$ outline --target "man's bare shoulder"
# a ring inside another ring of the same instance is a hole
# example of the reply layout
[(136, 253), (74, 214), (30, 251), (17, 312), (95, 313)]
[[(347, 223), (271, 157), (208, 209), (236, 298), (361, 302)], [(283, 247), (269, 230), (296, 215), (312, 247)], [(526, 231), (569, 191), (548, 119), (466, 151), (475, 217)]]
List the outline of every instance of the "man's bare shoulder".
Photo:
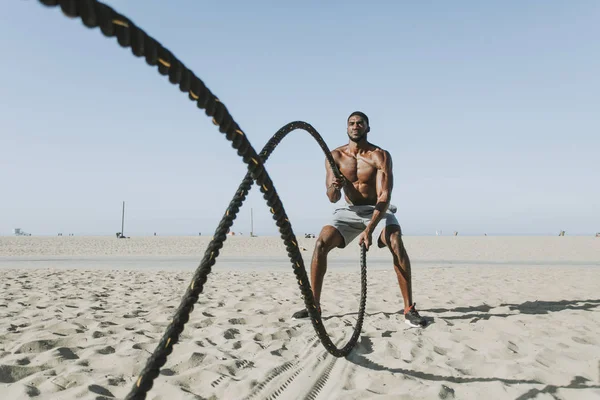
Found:
[(391, 163), (391, 154), (386, 150), (378, 146), (374, 145), (373, 144), (374, 148), (371, 152), (371, 159), (376, 162), (376, 164), (383, 166), (388, 165)]
[(336, 148), (331, 151), (332, 156), (336, 159), (340, 158), (346, 152), (348, 145), (343, 145)]

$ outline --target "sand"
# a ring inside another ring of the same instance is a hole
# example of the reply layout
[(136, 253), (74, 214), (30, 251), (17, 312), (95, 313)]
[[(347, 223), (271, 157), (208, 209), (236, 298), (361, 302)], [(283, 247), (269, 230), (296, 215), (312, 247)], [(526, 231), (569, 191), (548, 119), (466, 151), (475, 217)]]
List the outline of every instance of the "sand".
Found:
[[(366, 317), (358, 344), (346, 359), (331, 357), (319, 341), (310, 322), (291, 320), (290, 315), (304, 305), (284, 248), (279, 238), (229, 237), (180, 339), (149, 394), (148, 399), (493, 399), (600, 399), (600, 239), (591, 237), (458, 237), (405, 237), (405, 242), (413, 263), (413, 286), (418, 310), (432, 322), (426, 329), (409, 328), (403, 321), (401, 299), (387, 249), (372, 249), (368, 255), (369, 269)], [(210, 238), (202, 237), (155, 237), (124, 239), (105, 237), (0, 237), (0, 399), (96, 399), (123, 398), (129, 391), (174, 313)], [(357, 317), (359, 288), (358, 246), (333, 251), (322, 298), (324, 323), (334, 343), (341, 347), (350, 337)], [(306, 263), (315, 239), (300, 239)]]

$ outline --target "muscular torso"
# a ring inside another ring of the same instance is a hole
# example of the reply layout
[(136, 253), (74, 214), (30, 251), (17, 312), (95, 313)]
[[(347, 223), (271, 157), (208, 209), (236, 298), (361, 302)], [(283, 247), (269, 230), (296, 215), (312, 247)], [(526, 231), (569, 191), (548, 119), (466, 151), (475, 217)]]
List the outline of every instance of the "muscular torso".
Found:
[(346, 187), (344, 191), (345, 198), (348, 203), (356, 205), (376, 205), (378, 197), (377, 176), (378, 170), (383, 169), (384, 157), (384, 150), (371, 144), (368, 149), (361, 150), (355, 155), (349, 151), (348, 146), (346, 145), (333, 150), (332, 155), (340, 171), (352, 186)]

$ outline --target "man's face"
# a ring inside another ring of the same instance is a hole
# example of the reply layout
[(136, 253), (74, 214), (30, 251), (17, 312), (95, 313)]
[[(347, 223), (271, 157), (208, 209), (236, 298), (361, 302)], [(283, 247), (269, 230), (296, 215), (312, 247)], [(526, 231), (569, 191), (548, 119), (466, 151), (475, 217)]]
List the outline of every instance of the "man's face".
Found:
[(368, 125), (362, 117), (357, 115), (353, 115), (348, 119), (347, 128), (347, 132), (349, 139), (355, 142), (358, 142), (364, 138), (365, 138), (368, 131)]

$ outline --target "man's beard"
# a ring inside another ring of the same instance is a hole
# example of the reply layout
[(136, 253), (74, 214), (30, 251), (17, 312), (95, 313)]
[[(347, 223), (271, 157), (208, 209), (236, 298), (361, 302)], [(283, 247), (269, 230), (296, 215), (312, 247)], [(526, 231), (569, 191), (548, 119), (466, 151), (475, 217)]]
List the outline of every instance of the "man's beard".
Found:
[(365, 134), (361, 134), (359, 137), (355, 138), (350, 135), (348, 135), (349, 139), (354, 142), (357, 143), (364, 139), (365, 138)]

